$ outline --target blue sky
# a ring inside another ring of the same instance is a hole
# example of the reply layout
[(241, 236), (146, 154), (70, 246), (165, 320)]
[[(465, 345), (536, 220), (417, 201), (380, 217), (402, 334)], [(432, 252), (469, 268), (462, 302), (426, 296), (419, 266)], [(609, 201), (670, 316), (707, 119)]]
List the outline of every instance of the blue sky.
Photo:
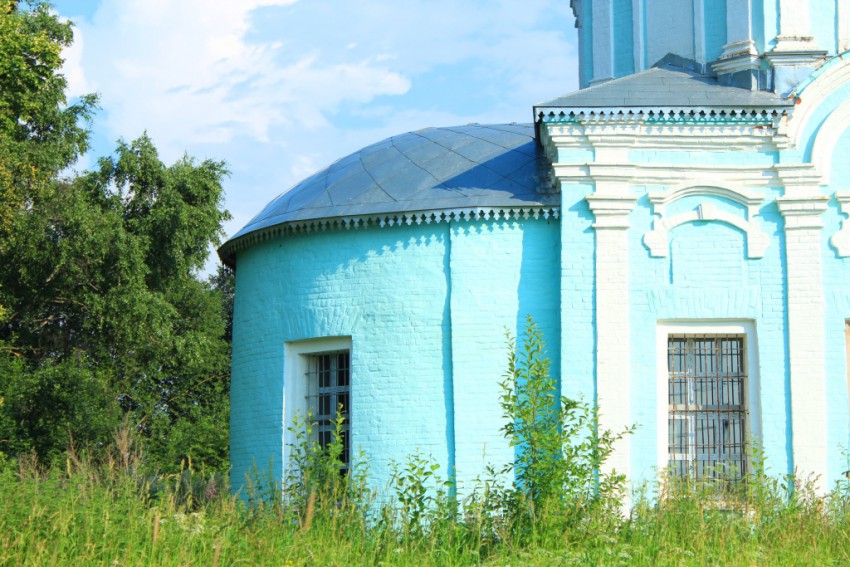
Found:
[(226, 161), (232, 173), (226, 181), (227, 206), (234, 218), (225, 228), (229, 236), (249, 221), (267, 202), (303, 178), (351, 152), (392, 135), (431, 126), (503, 122), (530, 122), (532, 105), (577, 89), (576, 35), (568, 0), (159, 0), (55, 0), (56, 11), (75, 22), (75, 45), (66, 51), (64, 71), (69, 80), (69, 95), (99, 92), (102, 108), (94, 123), (94, 148), (77, 166), (83, 170), (112, 150), (117, 139), (131, 140), (147, 130), (168, 164), (184, 154)]

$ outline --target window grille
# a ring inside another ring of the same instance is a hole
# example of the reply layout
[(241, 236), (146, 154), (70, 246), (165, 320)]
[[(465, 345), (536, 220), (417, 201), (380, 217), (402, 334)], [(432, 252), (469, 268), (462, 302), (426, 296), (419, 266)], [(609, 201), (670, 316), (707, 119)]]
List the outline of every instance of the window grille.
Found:
[(347, 469), (350, 459), (350, 353), (346, 351), (336, 351), (310, 355), (307, 374), (309, 411), (312, 418), (316, 439), (323, 450), (332, 443), (337, 415), (343, 416), (344, 420), (340, 434), (343, 446), (343, 450), (340, 459)]
[(747, 410), (745, 397), (747, 377), (744, 335), (670, 335), (668, 339), (668, 420), (669, 468), (678, 476), (700, 479), (717, 478), (733, 481), (742, 480), (747, 471), (746, 422)]

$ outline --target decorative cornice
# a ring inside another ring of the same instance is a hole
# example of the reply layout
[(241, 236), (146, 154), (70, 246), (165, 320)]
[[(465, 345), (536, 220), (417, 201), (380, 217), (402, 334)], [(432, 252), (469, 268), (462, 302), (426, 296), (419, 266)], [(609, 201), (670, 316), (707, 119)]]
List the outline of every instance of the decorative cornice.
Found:
[(823, 229), (823, 224), (822, 213), (827, 210), (829, 197), (822, 195), (817, 196), (795, 197), (782, 196), (776, 199), (777, 206), (785, 221), (785, 229), (790, 230), (813, 229)]
[(774, 108), (727, 108), (720, 110), (715, 109), (685, 108), (677, 107), (661, 108), (657, 107), (625, 110), (620, 107), (605, 108), (601, 107), (577, 111), (551, 110), (538, 112), (537, 121), (548, 124), (626, 123), (694, 125), (733, 125), (737, 124), (756, 125), (772, 125), (775, 118), (783, 115), (785, 111), (779, 111)]
[(471, 221), (490, 221), (532, 219), (558, 219), (560, 209), (556, 206), (530, 206), (528, 207), (503, 207), (471, 208), (379, 214), (298, 221), (294, 221), (256, 230), (240, 238), (225, 243), (218, 251), (220, 257), (225, 264), (233, 267), (238, 252), (262, 242), (281, 237), (320, 232), (340, 230), (354, 230), (364, 228), (378, 228)]
[(625, 230), (629, 228), (629, 215), (635, 206), (636, 196), (622, 192), (602, 192), (598, 191), (585, 197), (591, 211), (595, 217), (595, 222), (592, 226), (596, 229), (606, 229)]

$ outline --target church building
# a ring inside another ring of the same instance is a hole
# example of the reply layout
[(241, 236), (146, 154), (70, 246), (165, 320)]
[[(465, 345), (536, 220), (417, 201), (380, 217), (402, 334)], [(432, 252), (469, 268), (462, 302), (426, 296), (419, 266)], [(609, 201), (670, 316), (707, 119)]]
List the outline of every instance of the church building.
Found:
[(571, 0), (580, 47), (580, 90), (528, 107), (534, 123), (427, 128), (389, 138), (343, 158), (277, 197), (218, 251), (223, 261), (236, 269), (231, 396), (232, 483), (237, 489), (253, 469), (285, 472), (293, 415), (311, 413), (319, 442), (327, 442), (337, 406), (346, 412), (346, 458), (363, 453), (378, 487), (390, 478), (392, 464), (417, 451), (431, 456), (467, 491), (486, 465), (510, 462), (515, 452), (503, 435), (499, 384), (508, 366), (504, 330), (520, 335), (529, 314), (542, 330), (561, 394), (599, 404), (602, 428), (620, 430), (635, 423), (637, 430), (619, 443), (607, 466), (626, 474), (633, 486), (656, 478), (661, 470), (701, 477), (720, 466), (738, 476), (751, 469), (753, 448), (763, 454), (770, 474), (811, 476), (825, 492), (846, 472), (850, 433), (849, 377), (850, 331), (850, 0)]

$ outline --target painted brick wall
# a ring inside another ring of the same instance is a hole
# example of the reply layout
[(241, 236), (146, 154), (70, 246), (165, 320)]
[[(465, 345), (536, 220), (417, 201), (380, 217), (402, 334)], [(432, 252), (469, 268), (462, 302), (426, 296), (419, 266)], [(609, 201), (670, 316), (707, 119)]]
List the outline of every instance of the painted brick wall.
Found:
[(369, 465), (377, 480), (387, 480), (389, 463), (417, 450), (432, 454), (444, 467), (448, 465), (444, 387), (445, 352), (443, 334), (447, 288), (444, 260), (448, 229), (443, 225), (426, 228), (395, 228), (382, 230), (320, 233), (279, 239), (243, 251), (238, 258), (234, 334), (231, 427), (231, 456), (235, 486), (254, 465), (265, 467), (270, 459), (281, 465), (284, 418), (281, 412), (284, 383), (283, 343), (327, 336), (352, 336), (352, 443), (369, 455)]
[(515, 333), (528, 312), (535, 317), (551, 341), (550, 354), (558, 361), (558, 221), (530, 220), (316, 233), (272, 240), (239, 253), (235, 312), (231, 423), (232, 480), (236, 487), (255, 466), (264, 470), (272, 460), (279, 476), (283, 452), (284, 343), (320, 337), (350, 336), (352, 340), (352, 444), (366, 454), (374, 482), (381, 488), (391, 477), (391, 464), (416, 451), (434, 456), (445, 474), (456, 466), (464, 489), (481, 470), (483, 453), (491, 461), (502, 462), (513, 454), (500, 434), (501, 420), (497, 387), (505, 368), (504, 329)]
[(557, 376), (559, 354), (558, 221), (529, 221), (454, 225), (451, 232), (451, 307), (457, 477), (460, 491), (469, 489), (485, 463), (500, 465), (512, 460), (514, 452), (500, 431), (504, 421), (499, 404), (500, 382), (506, 369), (507, 358), (505, 330), (509, 330), (514, 336), (522, 332), (527, 314), (531, 315), (544, 333), (553, 367), (553, 375)]
[[(825, 307), (824, 336), (826, 371), (826, 400), (828, 429), (827, 446), (830, 476), (827, 480), (829, 488), (837, 480), (843, 478), (842, 472), (850, 469), (848, 457), (850, 453), (850, 400), (848, 394), (847, 348), (845, 342), (845, 322), (850, 320), (850, 258), (839, 258), (829, 243), (829, 237), (839, 230), (842, 222), (848, 222), (834, 201), (823, 215), (824, 227), (821, 244), (823, 252), (822, 260)], [(840, 138), (833, 153), (832, 168), (832, 190), (847, 190), (850, 179), (850, 130)]]

